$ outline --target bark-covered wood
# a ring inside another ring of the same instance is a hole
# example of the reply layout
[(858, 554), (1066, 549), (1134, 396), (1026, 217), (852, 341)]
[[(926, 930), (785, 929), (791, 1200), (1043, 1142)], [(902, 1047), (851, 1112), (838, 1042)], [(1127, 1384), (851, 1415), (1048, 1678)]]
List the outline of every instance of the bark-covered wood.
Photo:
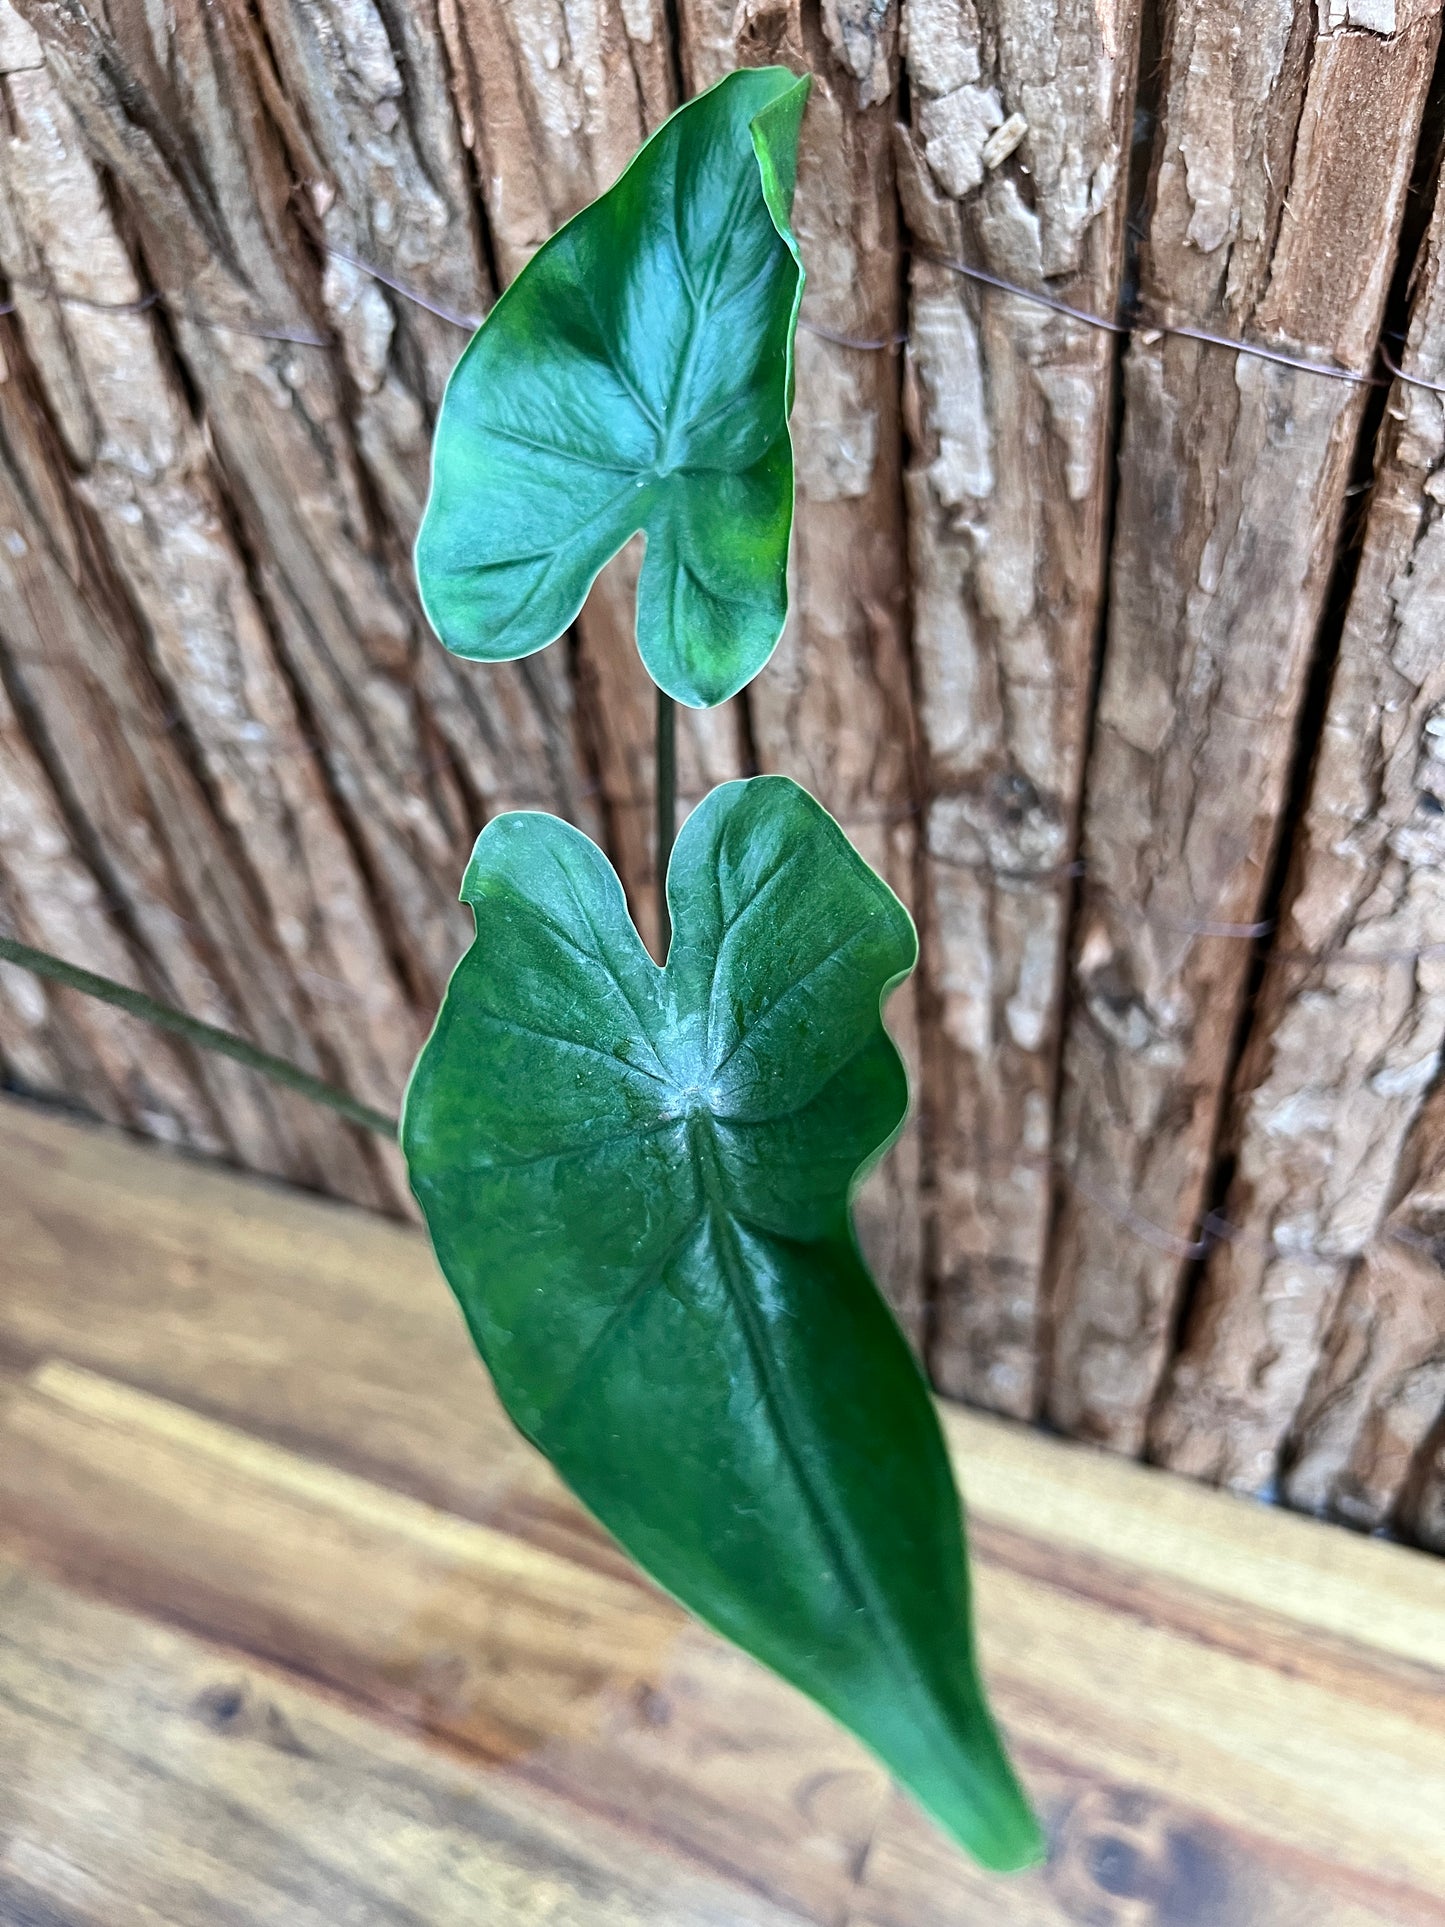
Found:
[[(23, 724), (31, 753), (14, 761), (12, 800), (28, 791), (13, 830), (17, 852), (64, 829), (66, 846), (54, 847), (56, 893), (66, 886), (101, 910), (94, 949), (19, 860), (9, 867), (9, 887), (25, 892), (38, 941), (86, 964), (117, 948), (104, 923), (117, 916), (130, 939), (119, 974), (187, 1010), (320, 1072), (330, 1070), (312, 1042), (305, 1000), (268, 933), (249, 875), (237, 871), (227, 839), (192, 768), (121, 587), (103, 553), (12, 327), (0, 397), (0, 472), (5, 498), (0, 646), (8, 708)], [(365, 1202), (382, 1202), (373, 1147), (222, 1057), (196, 1057), (197, 1101), (170, 1112), (176, 1136), (203, 1149), (224, 1145), (254, 1169), (300, 1178)], [(152, 1064), (162, 1078), (175, 1050), (114, 1019), (104, 1030), (113, 1039), (128, 1031), (134, 1076), (144, 1081)], [(88, 1086), (72, 1076), (61, 1086), (85, 1102)], [(91, 1018), (79, 1034), (94, 1034), (99, 1018)]]
[[(1251, 1020), (1228, 1147), (1237, 1165), (1223, 1211), (1236, 1232), (1210, 1255), (1184, 1344), (1153, 1427), (1152, 1449), (1163, 1462), (1255, 1491), (1273, 1484), (1279, 1452), (1318, 1361), (1321, 1365), (1295, 1440), (1290, 1490), (1301, 1503), (1328, 1505), (1337, 1479), (1360, 1485), (1360, 1506), (1378, 1524), (1404, 1474), (1380, 1402), (1434, 1400), (1434, 1410), (1400, 1415), (1407, 1457), (1445, 1398), (1445, 1379), (1419, 1379), (1411, 1363), (1445, 1306), (1430, 1255), (1400, 1241), (1419, 1229), (1415, 1182), (1386, 1225), (1404, 1140), (1438, 1068), (1445, 1018), (1445, 531), (1437, 495), (1445, 489), (1445, 396), (1398, 381), (1389, 398), (1360, 562), (1339, 646), (1307, 803), (1296, 827), (1278, 936)], [(1419, 383), (1445, 380), (1445, 200), (1421, 259), (1417, 303), (1403, 367)], [(1410, 1159), (1428, 1188), (1445, 1125), (1443, 1112), (1422, 1126), (1427, 1141)], [(1368, 1422), (1392, 1467), (1340, 1461), (1373, 1448), (1352, 1433)]]
[(1401, 1165), (1402, 1192), (1348, 1278), (1285, 1450), (1284, 1490), (1291, 1503), (1370, 1530), (1389, 1524), (1402, 1499), (1408, 1501), (1411, 1471), (1445, 1405), (1445, 1087), (1439, 1087), (1419, 1114)]
[[(1291, 764), (1299, 708), (1366, 392), (1350, 383), (1173, 335), (1135, 338), (1127, 358), (1109, 625), (1087, 790), (1083, 886), (1059, 1116), (1061, 1197), (1051, 1262), (1054, 1331), (1046, 1410), (1062, 1428), (1139, 1451), (1169, 1346), (1183, 1268), (1195, 1240), (1250, 951), (1239, 930), (1258, 920)], [(1370, 367), (1439, 31), (1438, 0), (1339, 14), (1278, 0), (1242, 15), (1206, 0), (1181, 0), (1167, 22), (1163, 108), (1145, 232), (1141, 298), (1150, 312), (1358, 369)]]
[[(137, 1035), (137, 1027), (106, 1005), (44, 983), (12, 965), (0, 963), (0, 1063), (24, 1088), (85, 1092), (94, 1115), (215, 1154), (228, 1147), (225, 1136), (190, 1063), (181, 1062), (171, 1042)], [(73, 853), (63, 812), (43, 766), (0, 683), (0, 913), (6, 931), (35, 946), (68, 957), (81, 957), (115, 979), (143, 989), (134, 951), (109, 915), (94, 875)]]
[[(45, 535), (53, 549), (74, 495), (106, 585), (60, 637), (31, 652), (53, 679), (67, 650), (90, 656), (101, 679), (144, 678), (161, 747), (152, 755), (126, 700), (133, 738), (114, 747), (61, 690), (60, 749), (79, 769), (68, 793), (73, 860), (83, 871), (116, 835), (132, 855), (146, 840), (120, 831), (113, 799), (132, 755), (144, 768), (146, 834), (198, 844), (190, 889), (254, 909), (255, 935), (237, 940), (241, 909), (209, 914), (205, 975), (185, 971), (184, 909), (154, 943), (163, 992), (329, 1074), (378, 1106), (395, 1108), (415, 1044), (465, 932), (454, 883), (483, 815), (510, 805), (549, 806), (596, 827), (575, 739), (570, 682), (562, 655), (483, 676), (464, 672), (424, 637), (406, 561), (425, 487), (431, 416), (466, 326), (490, 296), (483, 237), (437, 22), (427, 9), (279, 8), (259, 21), (240, 5), (146, 20), (61, 2), (3, 14), (6, 162), (0, 196), (0, 256), (20, 327), (15, 354), (44, 433), (59, 514)], [(206, 1067), (229, 1113), (192, 1142), (223, 1142), (258, 1167), (394, 1205), (404, 1194), (395, 1169), (377, 1190), (375, 1146), (363, 1154), (332, 1119), (257, 1092), (244, 1072)], [(106, 860), (104, 886), (143, 925), (175, 896), (140, 864)], [(84, 1097), (84, 1079), (47, 1074), (34, 1059), (15, 1074)], [(354, 267), (360, 260), (459, 319), (445, 320)], [(219, 1005), (210, 978), (233, 972), (237, 1002)], [(157, 798), (173, 765), (182, 791)]]
[[(450, 758), (470, 807), (469, 836), (483, 815), (514, 807), (554, 808), (592, 830), (597, 822), (579, 765), (566, 660), (556, 651), (520, 665), (469, 668), (440, 650), (415, 616), (409, 557), (427, 486), (431, 426), (449, 370), (493, 293), (486, 214), (453, 100), (448, 51), (465, 60), (465, 41), (443, 37), (451, 17), (442, 1), (393, 8), (372, 0), (268, 0), (259, 8), (265, 43), (254, 47), (257, 82), (300, 188), (292, 246), (307, 254), (309, 237), (322, 245), (320, 300), (341, 356), (340, 393), (373, 507), (375, 547), (384, 554), (409, 626), (404, 684), (414, 689), (417, 774), (424, 792)], [(246, 32), (247, 10), (231, 0), (234, 33)], [(453, 895), (449, 855), (439, 879)]]
[(1034, 1409), (1064, 934), (1103, 573), (1114, 345), (1109, 333), (967, 281), (945, 263), (956, 259), (1085, 310), (1112, 314), (1118, 306), (1139, 10), (1132, 0), (1105, 8), (1080, 0), (911, 0), (904, 16), (913, 131), (899, 130), (900, 184), (912, 242), (907, 397), (912, 456), (908, 493), (914, 651), (929, 794), (923, 823), (925, 915), (938, 1034), (928, 1050), (938, 1298), (934, 1374), (949, 1391), (1021, 1417)]
[[(169, 317), (174, 345), (212, 446), (215, 467), (275, 640), (313, 730), (338, 807), (370, 874), (383, 916), (417, 996), (434, 998), (465, 936), (451, 878), (484, 801), (504, 779), (488, 767), (483, 732), (468, 725), (472, 701), (485, 712), (513, 682), (520, 718), (545, 692), (510, 669), (430, 709), (418, 678), (442, 673), (417, 614), (402, 535), (387, 524), (384, 492), (351, 409), (349, 358), (330, 346), (325, 258), (308, 246), (283, 126), (270, 114), (275, 80), (248, 11), (238, 3), (211, 10), (187, 0), (162, 20), (125, 12), (101, 21), (76, 0), (35, 0), (24, 9), (42, 39), (48, 64), (134, 228), (136, 249)], [(428, 289), (427, 262), (398, 244), (436, 210), (431, 201), (415, 220), (400, 191), (386, 203), (395, 271)], [(510, 789), (528, 744), (501, 708), (494, 737), (506, 747)], [(465, 221), (440, 246), (453, 284), (469, 240)], [(555, 773), (544, 765), (532, 772), (534, 801), (552, 797)], [(414, 500), (425, 464), (425, 429), (413, 438)], [(369, 350), (384, 359), (392, 350), (373, 313)], [(400, 120), (395, 99), (380, 119), (408, 129), (421, 104)], [(311, 200), (324, 206), (340, 183), (316, 181)], [(360, 11), (348, 23), (359, 32), (369, 21)]]
[(133, 608), (141, 613), (147, 653), (174, 709), (175, 746), (196, 766), (232, 838), (236, 887), (260, 893), (273, 937), (308, 999), (311, 1023), (346, 1088), (375, 1106), (394, 1106), (420, 1037), (382, 938), (374, 905), (308, 743), (292, 690), (276, 657), (194, 415), (175, 376), (157, 315), (139, 304), (144, 291), (69, 111), (42, 63), (10, 70), (8, 165), (0, 182), (0, 256), (79, 498), (92, 510)]
[(1418, 1455), (1394, 1522), (1397, 1529), (1423, 1547), (1445, 1555), (1445, 1411), (1442, 1411), (1430, 1436)]
[[(1171, 335), (1133, 334), (1115, 423), (1115, 335), (960, 275), (949, 259), (1105, 317), (1123, 307), (1130, 142), (1145, 130), (1138, 297), (1147, 311), (1358, 372), (1373, 358), (1437, 46), (1441, 0), (1168, 0), (1141, 88), (1142, 0), (172, 0), (0, 0), (0, 928), (163, 997), (391, 1108), (467, 928), (456, 881), (480, 824), (509, 806), (554, 809), (606, 842), (647, 941), (655, 941), (654, 697), (632, 639), (637, 545), (605, 570), (567, 639), (515, 666), (458, 663), (427, 634), (409, 567), (437, 402), (470, 326), (555, 227), (605, 188), (673, 107), (738, 64), (779, 60), (813, 75), (794, 217), (809, 273), (797, 350), (796, 523), (789, 625), (772, 663), (732, 704), (678, 715), (679, 808), (752, 769), (784, 770), (814, 791), (917, 915), (924, 961), (889, 1011), (922, 1102), (858, 1203), (862, 1234), (888, 1292), (947, 1390), (1342, 1518), (1445, 1546), (1441, 1096), (1428, 1097), (1445, 1023), (1445, 705), (1438, 526), (1445, 487), (1445, 401), (1404, 383), (1385, 402), (1359, 563), (1315, 744), (1301, 714), (1368, 392), (1361, 386)], [(405, 1190), (388, 1150), (243, 1071), (0, 966), (0, 1073), (141, 1131), (393, 1211)], [(1417, 269), (1407, 371), (1445, 384), (1444, 202)], [(1254, 1008), (1245, 998), (1270, 876), (1285, 881)], [(1216, 1201), (1239, 1232), (1194, 1273), (1202, 1210)]]

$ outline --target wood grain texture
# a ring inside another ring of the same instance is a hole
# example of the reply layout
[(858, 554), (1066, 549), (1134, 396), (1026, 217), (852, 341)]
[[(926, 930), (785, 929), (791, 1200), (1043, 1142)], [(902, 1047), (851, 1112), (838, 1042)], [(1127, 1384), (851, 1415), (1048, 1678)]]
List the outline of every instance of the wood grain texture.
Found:
[[(1058, 1152), (1065, 1171), (1051, 1263), (1054, 1333), (1046, 1409), (1063, 1428), (1138, 1452), (1168, 1353), (1183, 1264), (1195, 1240), (1249, 954), (1237, 931), (1257, 921), (1294, 748), (1295, 724), (1366, 391), (1355, 385), (1173, 336), (1135, 339), (1127, 357), (1109, 624), (1085, 804), (1083, 895), (1062, 1079)], [(1371, 362), (1440, 27), (1436, 0), (1400, 7), (1392, 30), (1320, 20), (1313, 8), (1283, 0), (1242, 19), (1210, 5), (1180, 4), (1167, 19), (1164, 96), (1144, 242), (1141, 297), (1149, 311), (1357, 369)]]
[(94, 1602), (7, 1562), (0, 1564), (0, 1737), (8, 1767), (1, 1802), (8, 1840), (0, 1863), (0, 1916), (99, 1927), (151, 1927), (153, 1921), (267, 1923), (267, 1927), (478, 1927), (643, 1927), (793, 1927), (800, 1917), (521, 1779), (485, 1773), (243, 1656)]
[(924, 821), (926, 924), (938, 1029), (928, 1052), (938, 1294), (932, 1368), (942, 1389), (1017, 1416), (1034, 1410), (1064, 936), (1103, 579), (1115, 343), (1108, 333), (969, 282), (944, 263), (956, 259), (1085, 310), (1111, 315), (1118, 309), (1139, 15), (1132, 1), (1107, 11), (1086, 0), (911, 0), (904, 17), (913, 127), (899, 132), (900, 188), (913, 243), (906, 395), (912, 456), (907, 480), (914, 653), (929, 797)]
[(464, 140), (474, 154), (492, 243), (502, 280), (509, 281), (556, 228), (615, 180), (638, 146), (676, 104), (674, 56), (662, 0), (601, 0), (597, 6), (567, 7), (554, 0), (440, 0), (440, 18), (452, 61)]
[(1401, 1529), (1420, 1545), (1439, 1553), (1445, 1553), (1445, 1417), (1441, 1417), (1420, 1450), (1400, 1500), (1397, 1516)]
[(419, 712), (412, 668), (419, 632), (401, 570), (386, 557), (342, 388), (342, 372), (327, 343), (317, 264), (299, 249), (292, 185), (280, 134), (265, 109), (252, 36), (221, 11), (185, 4), (161, 20), (126, 11), (101, 20), (75, 0), (42, 0), (24, 10), (88, 145), (114, 180), (154, 287), (171, 317), (176, 349), (204, 416), (234, 524), (253, 559), (255, 581), (352, 835), (367, 859), (419, 994), (435, 996), (465, 934), (446, 879), (470, 827), (466, 800)]
[[(394, 1109), (417, 1041), (467, 930), (454, 890), (469, 841), (488, 813), (514, 805), (551, 807), (593, 829), (565, 655), (466, 675), (425, 636), (410, 578), (409, 550), (425, 489), (430, 422), (465, 327), (491, 298), (485, 247), (435, 12), (310, 4), (258, 16), (239, 4), (145, 16), (60, 0), (0, 18), (7, 93), (0, 257), (16, 306), (11, 397), (33, 417), (49, 470), (50, 544), (85, 556), (87, 612), (44, 611), (89, 675), (120, 702), (107, 730), (39, 675), (21, 705), (26, 728), (47, 704), (71, 706), (50, 758), (72, 756), (64, 801), (75, 860), (92, 866), (118, 830), (100, 795), (137, 787), (137, 823), (101, 880), (123, 919), (151, 930), (151, 969), (174, 1000), (328, 1074), (374, 1105)], [(227, 1146), (247, 1163), (397, 1209), (407, 1198), (395, 1157), (304, 1107), (254, 1092), (245, 1073), (207, 1066), (202, 1075), (225, 1120)], [(193, 846), (186, 905), (135, 852), (169, 840)], [(205, 895), (205, 967), (187, 967), (185, 931)], [(51, 603), (75, 602), (78, 573), (59, 556)], [(11, 472), (17, 518), (37, 500), (25, 476)], [(444, 312), (437, 315), (354, 265), (359, 260)], [(234, 972), (232, 1008), (208, 980)], [(84, 1097), (77, 1072), (57, 1086)]]
[[(0, 1058), (10, 1079), (34, 1091), (86, 1091), (93, 1114), (143, 1130), (156, 1138), (218, 1152), (226, 1143), (192, 1065), (166, 1040), (141, 1039), (122, 1014), (5, 964), (0, 966)], [(6, 933), (60, 955), (91, 958), (114, 979), (141, 989), (136, 955), (109, 915), (94, 874), (74, 855), (60, 802), (0, 682), (0, 913)]]
[(768, 1675), (702, 1632), (631, 1574), (501, 1418), (419, 1235), (7, 1104), (0, 1108), (0, 1357), (0, 1748), (0, 1914), (76, 1927), (236, 1923), (513, 1921), (547, 1927), (969, 1927), (978, 1920), (1188, 1927), (1439, 1927), (1444, 1568), (1423, 1556), (1346, 1534), (955, 1408), (944, 1419), (970, 1497), (985, 1666), (1054, 1845), (1048, 1866), (1013, 1883), (982, 1877), (905, 1805), (851, 1740)]
[[(1445, 664), (1439, 642), (1445, 605), (1445, 537), (1435, 496), (1445, 448), (1441, 395), (1397, 381), (1388, 402), (1359, 567), (1339, 646), (1308, 798), (1294, 833), (1284, 908), (1238, 1076), (1228, 1145), (1237, 1169), (1223, 1210), (1238, 1234), (1213, 1252), (1151, 1436), (1162, 1461), (1251, 1490), (1268, 1486), (1312, 1375), (1308, 1410), (1298, 1417), (1288, 1489), (1294, 1501), (1323, 1507), (1337, 1478), (1359, 1490), (1360, 1524), (1386, 1517), (1411, 1453), (1445, 1401), (1445, 1381), (1428, 1371), (1432, 1334), (1438, 1335), (1442, 1290), (1427, 1233), (1445, 1115), (1437, 1108), (1412, 1159), (1418, 1175), (1387, 1225), (1407, 1135), (1439, 1067), (1445, 1006)], [(1422, 251), (1405, 371), (1425, 383), (1445, 378), (1445, 288), (1441, 272), (1444, 202)], [(1351, 1434), (1367, 1423), (1381, 1462), (1368, 1464), (1371, 1445)]]
[(273, 119), (293, 179), (294, 249), (306, 255), (313, 240), (324, 249), (318, 298), (340, 353), (340, 393), (376, 527), (372, 540), (385, 551), (411, 624), (412, 677), (428, 772), (446, 752), (476, 815), (518, 807), (555, 809), (589, 830), (597, 825), (579, 759), (573, 696), (564, 652), (552, 650), (526, 663), (481, 667), (455, 662), (415, 618), (409, 560), (428, 485), (431, 428), (450, 369), (494, 293), (491, 238), (454, 101), (465, 83), (449, 62), (466, 50), (444, 34), (450, 17), (442, 4), (390, 6), (318, 0), (261, 7), (259, 41), (246, 9), (233, 2), (226, 15), (232, 33), (251, 47), (257, 87)]

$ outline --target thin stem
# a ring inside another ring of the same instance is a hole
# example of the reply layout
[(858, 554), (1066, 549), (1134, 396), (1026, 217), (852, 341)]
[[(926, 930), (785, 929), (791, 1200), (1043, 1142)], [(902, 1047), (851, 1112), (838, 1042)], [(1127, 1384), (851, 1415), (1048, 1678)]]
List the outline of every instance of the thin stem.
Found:
[(0, 959), (117, 1007), (208, 1050), (227, 1055), (252, 1070), (338, 1112), (352, 1122), (384, 1136), (397, 1137), (398, 1120), (368, 1106), (287, 1061), (262, 1050), (233, 1034), (201, 1021), (132, 988), (0, 934)]
[(676, 832), (676, 751), (675, 702), (659, 687), (656, 706), (656, 854), (658, 934), (661, 960), (665, 962), (671, 939), (671, 927), (666, 885), (667, 872)]

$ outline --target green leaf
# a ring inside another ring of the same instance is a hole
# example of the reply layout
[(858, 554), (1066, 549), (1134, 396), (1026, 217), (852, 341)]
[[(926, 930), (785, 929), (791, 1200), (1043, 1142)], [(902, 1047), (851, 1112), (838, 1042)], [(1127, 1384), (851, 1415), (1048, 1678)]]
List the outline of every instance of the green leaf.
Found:
[(777, 67), (735, 72), (675, 113), (639, 152), (615, 186), (548, 240), (499, 300), (452, 372), (436, 431), (431, 494), (417, 545), (417, 573), (427, 616), (447, 648), (472, 659), (511, 660), (545, 647), (573, 621), (597, 572), (638, 529), (647, 532), (637, 611), (638, 648), (655, 683), (684, 704), (709, 707), (735, 693), (763, 667), (783, 628), (793, 500), (792, 452), (787, 427), (793, 385), (792, 350), (804, 272), (789, 226), (798, 130), (810, 82)]
[(909, 916), (813, 799), (784, 777), (762, 777), (717, 788), (682, 827), (667, 881), (675, 935), (664, 970), (644, 951), (607, 858), (580, 832), (544, 814), (504, 814), (481, 834), (462, 888), (477, 925), (408, 1089), (401, 1139), (439, 1258), (511, 1417), (638, 1562), (691, 1610), (812, 1696), (861, 1737), (950, 1831), (988, 1865), (1013, 1868), (1036, 1857), (1039, 1833), (997, 1738), (975, 1671), (960, 1507), (935, 1410), (912, 1354), (864, 1265), (851, 1227), (850, 1188), (901, 1127), (907, 1104), (906, 1074), (880, 1019), (881, 1001), (917, 960)]

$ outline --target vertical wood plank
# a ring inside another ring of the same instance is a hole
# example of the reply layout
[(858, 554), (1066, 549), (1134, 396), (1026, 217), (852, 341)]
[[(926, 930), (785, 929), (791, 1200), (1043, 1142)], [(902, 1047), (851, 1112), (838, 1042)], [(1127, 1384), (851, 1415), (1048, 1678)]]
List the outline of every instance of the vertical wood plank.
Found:
[[(328, 0), (260, 6), (258, 29), (244, 0), (226, 0), (228, 32), (244, 45), (298, 185), (292, 208), (306, 237), (324, 249), (318, 299), (341, 352), (345, 398), (361, 469), (371, 486), (379, 540), (389, 552), (408, 599), (411, 594), (410, 555), (428, 487), (431, 428), (451, 368), (493, 295), (485, 221), (454, 101), (442, 7), (430, 0), (402, 7)], [(596, 821), (584, 792), (565, 651), (549, 651), (524, 664), (459, 664), (420, 627), (414, 675), (422, 713), (457, 766), (463, 788), (486, 815), (517, 806), (558, 810), (590, 830)], [(521, 169), (527, 157), (514, 151), (510, 165)]]
[(912, 455), (907, 481), (918, 707), (926, 759), (925, 914), (939, 1034), (928, 1050), (939, 1294), (933, 1372), (943, 1389), (1016, 1416), (1033, 1411), (1065, 925), (1103, 576), (1115, 344), (1110, 334), (968, 281), (943, 263), (954, 258), (1084, 310), (1113, 315), (1119, 300), (1138, 21), (1134, 0), (1100, 8), (1090, 0), (988, 0), (979, 5), (913, 0), (905, 15), (913, 130), (899, 141), (904, 208), (914, 239), (906, 394)]
[[(215, 473), (274, 640), (321, 756), (332, 795), (370, 878), (388, 935), (418, 1001), (432, 1004), (467, 934), (454, 883), (486, 801), (484, 777), (459, 757), (422, 691), (418, 662), (432, 657), (410, 583), (408, 558), (385, 514), (385, 494), (367, 461), (345, 357), (332, 347), (319, 252), (308, 243), (290, 166), (295, 134), (242, 9), (212, 9), (190, 0), (160, 16), (120, 10), (103, 18), (75, 0), (26, 0), (25, 11), (90, 150), (101, 161), (169, 321), (178, 362), (205, 422)], [(425, 221), (393, 200), (403, 237)]]
[(1445, 1409), (1445, 1272), (1440, 1237), (1445, 1225), (1445, 1087), (1439, 1087), (1418, 1115), (1395, 1178), (1399, 1196), (1346, 1280), (1335, 1317), (1318, 1340), (1310, 1384), (1286, 1440), (1283, 1491), (1290, 1503), (1371, 1530), (1387, 1525), (1409, 1486), (1412, 1468)]
[(416, 634), (412, 613), (382, 554), (317, 285), (316, 262), (302, 251), (284, 148), (258, 89), (253, 48), (222, 13), (187, 2), (161, 16), (129, 10), (103, 15), (72, 0), (40, 0), (23, 8), (90, 149), (109, 174), (156, 292), (170, 317), (176, 353), (207, 424), (216, 473), (270, 624), (352, 834), (367, 860), (418, 993), (436, 992), (466, 933), (445, 883), (469, 830), (467, 809), (450, 769), (442, 767), (418, 713), (411, 669)]
[[(1087, 788), (1083, 896), (1058, 1120), (1062, 1191), (1051, 1262), (1054, 1330), (1046, 1409), (1062, 1428), (1137, 1452), (1167, 1354), (1183, 1265), (1195, 1238), (1250, 949), (1237, 932), (1257, 921), (1289, 772), (1302, 688), (1321, 607), (1365, 391), (1357, 385), (1174, 336), (1138, 337), (1129, 350), (1108, 636)], [(1438, 0), (1409, 0), (1389, 15), (1319, 14), (1302, 0), (1274, 0), (1243, 15), (1187, 0), (1167, 18), (1165, 102), (1146, 231), (1141, 294), (1150, 312), (1357, 370), (1371, 362), (1439, 29)]]
[[(1361, 1481), (1363, 1513), (1382, 1518), (1405, 1469), (1360, 1466), (1348, 1476), (1337, 1455), (1354, 1453), (1351, 1430), (1368, 1419), (1381, 1452), (1396, 1460), (1383, 1405), (1426, 1395), (1413, 1370), (1440, 1292), (1431, 1257), (1400, 1242), (1399, 1230), (1422, 1232), (1445, 1113), (1422, 1119), (1413, 1183), (1398, 1171), (1408, 1132), (1438, 1068), (1445, 1018), (1445, 534), (1436, 497), (1445, 465), (1445, 413), (1439, 393), (1397, 381), (1389, 397), (1359, 567), (1339, 647), (1307, 802), (1296, 826), (1278, 934), (1252, 1017), (1227, 1144), (1237, 1167), (1223, 1212), (1238, 1232), (1212, 1252), (1151, 1436), (1154, 1456), (1176, 1467), (1258, 1491), (1273, 1484), (1280, 1449), (1318, 1362), (1288, 1490), (1301, 1503), (1325, 1505), (1338, 1477)], [(1420, 382), (1445, 380), (1445, 201), (1425, 245), (1404, 368)], [(1435, 1412), (1409, 1417), (1401, 1410), (1406, 1459)]]
[(1397, 1522), (1403, 1532), (1423, 1547), (1445, 1555), (1445, 1414), (1441, 1415), (1430, 1436), (1421, 1448), (1408, 1479), (1397, 1515)]
[[(791, 775), (824, 803), (863, 855), (912, 909), (916, 906), (915, 736), (908, 651), (898, 361), (893, 342), (902, 321), (902, 283), (891, 131), (898, 75), (896, 7), (815, 10), (796, 1), (736, 9), (726, 0), (682, 0), (679, 13), (684, 77), (693, 92), (737, 66), (777, 62), (813, 76), (802, 133), (793, 221), (808, 275), (796, 356), (797, 390), (792, 422), (796, 489), (789, 620), (778, 651), (746, 693), (759, 768)], [(916, 1107), (903, 1136), (864, 1188), (856, 1206), (860, 1236), (886, 1292), (916, 1343), (922, 1340), (924, 1315), (919, 1123)], [(893, 995), (887, 1020), (918, 1084), (918, 986), (915, 979)]]
[(500, 280), (506, 284), (555, 229), (616, 179), (640, 143), (676, 104), (671, 47), (664, 0), (596, 0), (587, 6), (567, 7), (558, 0), (440, 0), (439, 11), (453, 67), (464, 141), (473, 152)]

